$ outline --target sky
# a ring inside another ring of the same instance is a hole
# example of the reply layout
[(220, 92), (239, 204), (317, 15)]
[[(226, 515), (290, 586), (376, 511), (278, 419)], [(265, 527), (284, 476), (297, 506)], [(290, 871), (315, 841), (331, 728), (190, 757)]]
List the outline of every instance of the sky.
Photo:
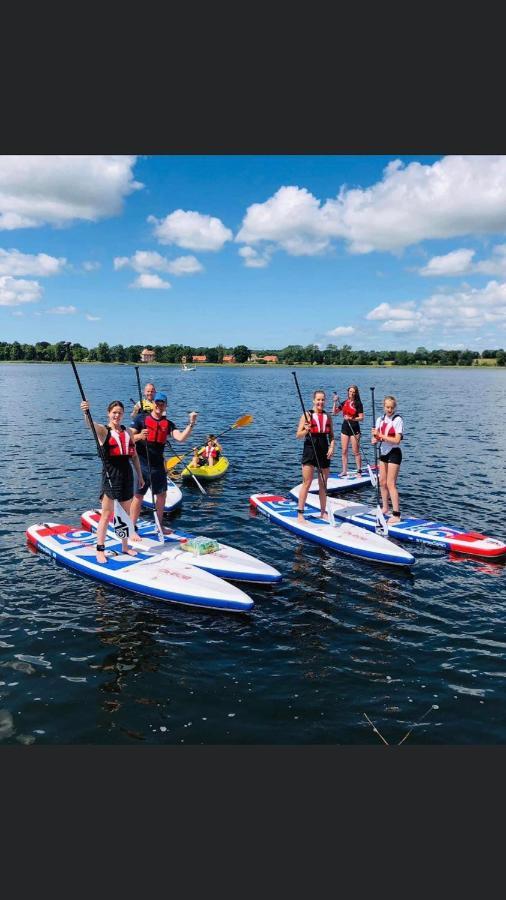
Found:
[(290, 344), (350, 345), (355, 349), (495, 349), (506, 346), (506, 156), (247, 155), (71, 156), (5, 156), (0, 156), (0, 340), (25, 342), (70, 340), (92, 348), (104, 340), (111, 345), (184, 343), (194, 347), (244, 344), (251, 349), (280, 349)]

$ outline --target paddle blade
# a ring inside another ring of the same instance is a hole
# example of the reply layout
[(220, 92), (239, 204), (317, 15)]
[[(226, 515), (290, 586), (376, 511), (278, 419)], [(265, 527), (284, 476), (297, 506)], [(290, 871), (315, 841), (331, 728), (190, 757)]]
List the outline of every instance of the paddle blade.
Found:
[(173, 456), (165, 461), (165, 465), (166, 471), (170, 471), (174, 468), (181, 462), (182, 458), (178, 456)]
[(130, 517), (117, 500), (114, 500), (114, 510), (113, 525), (116, 536), (121, 539), (126, 538), (134, 534), (135, 531), (133, 523)]
[(235, 422), (231, 427), (231, 429), (237, 428), (244, 427), (250, 424), (253, 420), (253, 415), (244, 415)]
[(373, 487), (376, 487), (377, 483), (377, 476), (376, 472), (373, 471), (370, 465), (367, 465), (367, 470)]
[(389, 535), (388, 534), (388, 526), (381, 508), (377, 505), (376, 512), (376, 532), (381, 533), (385, 536)]
[(154, 518), (155, 526), (157, 533), (158, 540), (162, 543), (164, 543), (164, 536), (162, 527), (156, 510), (154, 510)]
[(332, 504), (330, 500), (327, 500), (327, 508), (329, 524), (333, 527), (336, 525), (333, 508)]

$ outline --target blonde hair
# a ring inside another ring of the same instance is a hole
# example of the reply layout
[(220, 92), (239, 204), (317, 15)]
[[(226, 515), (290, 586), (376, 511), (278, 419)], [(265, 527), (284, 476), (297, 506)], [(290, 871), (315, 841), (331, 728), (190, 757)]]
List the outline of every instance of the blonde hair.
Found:
[(396, 405), (397, 407), (397, 399), (392, 395), (386, 395), (384, 398), (384, 403), (389, 400), (393, 402), (395, 407)]

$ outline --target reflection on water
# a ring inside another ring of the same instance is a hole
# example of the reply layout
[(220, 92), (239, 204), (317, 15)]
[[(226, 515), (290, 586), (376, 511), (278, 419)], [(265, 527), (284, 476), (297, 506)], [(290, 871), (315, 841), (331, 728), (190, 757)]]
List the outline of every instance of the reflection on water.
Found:
[[(231, 466), (225, 478), (205, 485), (204, 496), (191, 481), (182, 483), (183, 505), (169, 519), (187, 530), (218, 537), (281, 568), (285, 581), (271, 588), (246, 587), (256, 604), (249, 616), (234, 616), (170, 606), (101, 585), (67, 570), (25, 544), (26, 527), (41, 520), (79, 525), (81, 511), (98, 504), (99, 469), (92, 438), (81, 422), (78, 393), (69, 366), (0, 365), (0, 394), (4, 399), (22, 391), (26, 406), (23, 418), (1, 422), (7, 478), (0, 484), (2, 557), (0, 607), (0, 743), (195, 744), (382, 743), (366, 715), (388, 743), (505, 743), (505, 561), (470, 558), (421, 545), (411, 546), (417, 560), (413, 573), (358, 561), (306, 542), (277, 527), (249, 507), (248, 496), (255, 492), (285, 493), (300, 480), (300, 443), (293, 437), (300, 410), (290, 373), (280, 369), (209, 369), (193, 385), (170, 369), (151, 368), (148, 374), (167, 388), (172, 419), (180, 426), (191, 408), (200, 410), (198, 438), (224, 429), (240, 415), (253, 414), (254, 422), (246, 429), (227, 432), (222, 441)], [(391, 392), (398, 396), (407, 428), (399, 486), (403, 510), (504, 539), (506, 450), (499, 425), (506, 415), (505, 371), (368, 370), (380, 395)], [(136, 386), (132, 366), (83, 366), (81, 375), (95, 418), (101, 419), (112, 394), (127, 401)], [(303, 370), (298, 375), (305, 397), (322, 384), (329, 390), (350, 383), (364, 384), (364, 369)], [(476, 440), (463, 425), (468, 419), (468, 397), (479, 395), (488, 435), (476, 453)], [(434, 435), (432, 399), (436, 394), (446, 414), (442, 432)], [(375, 502), (371, 490), (350, 493), (350, 499)], [(49, 416), (40, 417), (41, 390)]]

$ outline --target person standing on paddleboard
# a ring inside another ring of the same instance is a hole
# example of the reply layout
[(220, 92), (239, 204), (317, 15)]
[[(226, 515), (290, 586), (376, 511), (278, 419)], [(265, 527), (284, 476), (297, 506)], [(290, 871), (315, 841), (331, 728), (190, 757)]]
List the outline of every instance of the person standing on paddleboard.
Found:
[(389, 513), (389, 498), (392, 504), (392, 514), (387, 521), (387, 526), (400, 523), (400, 504), (397, 486), (397, 480), (402, 459), (400, 444), (403, 438), (404, 427), (402, 417), (396, 412), (397, 402), (395, 396), (387, 395), (384, 399), (384, 414), (377, 418), (375, 425), (371, 430), (372, 437), (371, 444), (380, 443), (379, 450), (379, 481), (382, 499), (382, 511), (385, 516)]
[[(130, 507), (134, 491), (133, 484), (133, 473), (130, 461), (134, 464), (140, 486), (144, 483), (134, 440), (133, 430), (122, 425), (124, 407), (122, 401), (112, 401), (108, 407), (108, 426), (93, 422), (95, 429), (106, 460), (108, 479), (103, 468), (100, 498), (101, 502), (101, 516), (97, 530), (96, 558), (99, 563), (107, 564), (104, 545), (108, 525), (114, 510), (114, 498), (118, 501), (126, 512), (130, 515)], [(128, 547), (128, 536), (122, 537), (122, 552), (132, 556), (137, 555), (137, 551)], [(90, 425), (87, 415), (89, 403), (86, 399), (79, 404), (89, 428)]]
[(141, 402), (139, 401), (135, 404), (132, 410), (131, 417), (133, 419), (141, 412), (150, 412), (153, 408), (153, 399), (156, 392), (155, 384), (147, 383), (144, 388), (144, 397), (142, 401), (142, 411), (141, 408)]
[[(146, 413), (140, 412), (134, 420), (133, 425), (134, 438), (138, 450), (143, 478), (143, 484), (136, 492), (133, 499), (131, 509), (131, 518), (135, 526), (140, 513), (143, 497), (149, 487), (151, 487), (154, 504), (156, 496), (156, 512), (160, 523), (162, 523), (168, 482), (164, 462), (164, 449), (167, 440), (171, 437), (178, 441), (182, 442), (191, 434), (197, 418), (197, 412), (193, 411), (189, 413), (189, 422), (185, 429), (181, 431), (176, 426), (166, 415), (167, 405), (167, 394), (156, 391), (153, 398), (153, 411)], [(167, 529), (167, 534), (172, 530)]]
[(334, 392), (332, 415), (338, 415), (341, 411), (344, 419), (341, 430), (342, 471), (338, 477), (346, 476), (348, 468), (348, 452), (350, 439), (357, 469), (357, 474), (361, 476), (362, 463), (360, 451), (360, 442), (361, 432), (359, 423), (364, 419), (364, 410), (357, 385), (350, 385), (347, 392), (347, 399), (341, 403), (338, 394)]
[(324, 481), (319, 477), (319, 494), (321, 510), (321, 518), (327, 518), (326, 505), (326, 487), (331, 459), (334, 451), (335, 443), (331, 416), (324, 411), (325, 397), (325, 391), (318, 390), (313, 393), (313, 409), (303, 414), (300, 419), (296, 434), (296, 438), (304, 438), (302, 461), (302, 473), (303, 483), (299, 496), (297, 514), (298, 521), (304, 522), (304, 506), (313, 479), (315, 466), (320, 468)]

